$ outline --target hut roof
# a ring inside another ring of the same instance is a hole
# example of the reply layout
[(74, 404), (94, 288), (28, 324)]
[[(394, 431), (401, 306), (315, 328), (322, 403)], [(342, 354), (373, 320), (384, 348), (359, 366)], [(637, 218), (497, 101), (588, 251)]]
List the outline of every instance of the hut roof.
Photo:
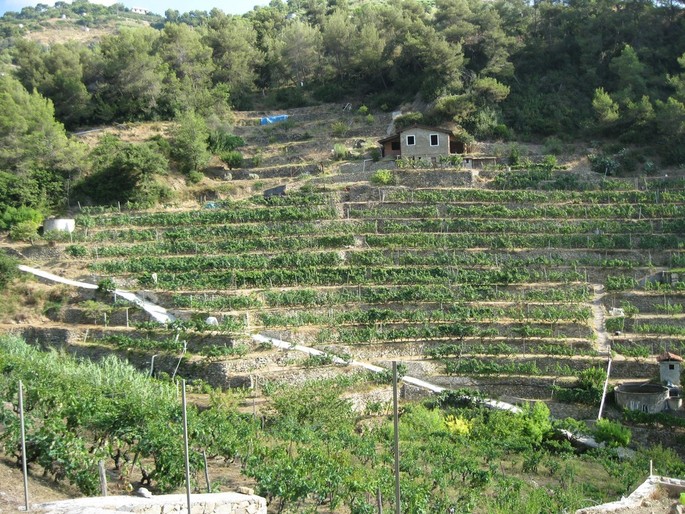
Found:
[(657, 359), (658, 362), (667, 361), (674, 361), (683, 362), (683, 358), (673, 353), (669, 352), (664, 352), (664, 353), (658, 356)]

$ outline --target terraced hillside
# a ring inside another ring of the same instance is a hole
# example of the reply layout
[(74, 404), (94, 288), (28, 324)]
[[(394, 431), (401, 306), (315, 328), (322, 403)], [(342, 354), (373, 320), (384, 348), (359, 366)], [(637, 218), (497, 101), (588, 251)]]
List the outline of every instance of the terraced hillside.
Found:
[[(295, 356), (253, 344), (249, 335), (259, 333), (320, 348), (336, 355), (386, 365), (392, 359), (403, 361), (410, 374), (450, 387), (471, 386), (500, 397), (550, 399), (556, 385), (572, 385), (588, 368), (605, 367), (610, 347), (616, 354), (611, 379), (652, 378), (658, 373), (653, 357), (664, 350), (682, 352), (685, 327), (682, 317), (684, 283), (679, 280), (685, 197), (681, 182), (647, 181), (590, 181), (551, 166), (530, 164), (527, 169), (478, 171), (395, 169), (396, 186), (371, 186), (369, 171), (292, 179), (286, 196), (267, 199), (258, 193), (245, 200), (218, 200), (194, 209), (147, 212), (79, 212), (76, 231), (65, 240), (22, 250), (31, 264), (95, 282), (112, 277), (119, 287), (139, 291), (179, 316), (173, 327), (161, 328), (147, 321), (145, 314), (106, 294), (53, 305), (48, 312), (50, 321), (24, 335), (63, 339), (85, 353), (116, 349), (144, 368), (156, 354), (155, 370), (172, 374), (186, 350), (180, 371), (222, 386), (345, 372), (326, 358)], [(429, 187), (435, 175), (440, 183), (463, 184), (459, 187)], [(211, 315), (220, 323), (214, 328), (204, 322)], [(568, 189), (569, 177), (575, 177), (575, 190)], [(374, 167), (392, 167), (387, 161)]]

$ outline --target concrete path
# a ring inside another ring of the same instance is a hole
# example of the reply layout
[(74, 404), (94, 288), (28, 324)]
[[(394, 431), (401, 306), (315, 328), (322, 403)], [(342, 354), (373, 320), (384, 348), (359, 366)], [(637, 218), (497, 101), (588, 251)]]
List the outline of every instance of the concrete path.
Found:
[(606, 330), (605, 319), (605, 310), (603, 304), (603, 299), (605, 295), (604, 285), (600, 284), (593, 284), (594, 297), (592, 301), (591, 307), (593, 314), (593, 328), (597, 337), (597, 349), (600, 354), (609, 356), (610, 352), (609, 338)]
[[(113, 294), (133, 303), (147, 312), (159, 323), (172, 323), (176, 318), (164, 308), (146, 300), (135, 294), (128, 291), (116, 289)], [(18, 268), (20, 271), (32, 274), (43, 279), (76, 287), (93, 290), (99, 289), (97, 285), (85, 282), (71, 280), (39, 269), (19, 264)]]
[[(358, 361), (346, 361), (341, 358), (313, 348), (301, 345), (291, 343), (278, 339), (272, 338), (259, 334), (252, 335), (253, 340), (260, 343), (267, 343), (281, 349), (299, 351), (311, 355), (329, 355), (334, 363), (344, 365), (362, 368), (376, 373), (387, 371), (385, 368), (364, 362)], [(437, 394), (450, 390), (448, 389), (411, 376), (403, 376), (400, 380), (406, 383), (432, 392)], [(523, 411), (518, 407), (508, 403), (490, 399), (480, 400), (482, 404), (493, 409), (502, 410), (514, 413), (520, 413)]]

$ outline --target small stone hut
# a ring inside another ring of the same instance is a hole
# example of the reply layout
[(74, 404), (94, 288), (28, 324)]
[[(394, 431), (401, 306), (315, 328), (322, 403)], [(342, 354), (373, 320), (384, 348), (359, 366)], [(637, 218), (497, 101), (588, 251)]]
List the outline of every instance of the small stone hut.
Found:
[(660, 367), (660, 380), (663, 385), (670, 387), (680, 387), (681, 382), (680, 380), (681, 368), (683, 360), (680, 356), (669, 352), (666, 352), (656, 357)]
[(466, 151), (464, 143), (457, 141), (450, 130), (441, 128), (418, 125), (414, 125), (403, 129), (392, 135), (378, 141), (382, 148), (382, 157), (401, 157), (432, 158), (454, 154), (462, 154)]

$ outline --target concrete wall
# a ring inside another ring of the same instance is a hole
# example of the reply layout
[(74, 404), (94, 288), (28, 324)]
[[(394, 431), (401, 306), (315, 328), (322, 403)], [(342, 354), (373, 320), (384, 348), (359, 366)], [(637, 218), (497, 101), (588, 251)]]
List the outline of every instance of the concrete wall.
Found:
[[(83, 514), (96, 512), (100, 513), (139, 514), (159, 514), (175, 512), (187, 512), (187, 499), (185, 494), (155, 496), (147, 498), (128, 496), (115, 496), (86, 498), (48, 503), (34, 506), (32, 510), (54, 514)], [(235, 493), (213, 493), (213, 494), (191, 495), (191, 514), (267, 514), (266, 500), (260, 496)]]
[[(433, 131), (415, 127), (401, 132), (401, 154), (404, 157), (421, 156), (437, 156), (449, 154), (449, 135), (443, 132)], [(430, 146), (430, 134), (438, 134), (438, 146)], [(407, 136), (415, 136), (415, 145), (407, 145)]]
[(667, 409), (668, 389), (664, 387), (653, 385), (646, 386), (642, 392), (637, 385), (626, 384), (615, 388), (615, 398), (618, 406), (631, 410), (650, 413), (658, 413)]
[(618, 501), (608, 503), (592, 507), (585, 508), (577, 510), (575, 514), (596, 514), (612, 512), (626, 512), (643, 506), (643, 502), (653, 499), (660, 489), (664, 490), (669, 497), (677, 498), (679, 494), (685, 490), (685, 481), (666, 477), (654, 476), (649, 476), (631, 495)]

